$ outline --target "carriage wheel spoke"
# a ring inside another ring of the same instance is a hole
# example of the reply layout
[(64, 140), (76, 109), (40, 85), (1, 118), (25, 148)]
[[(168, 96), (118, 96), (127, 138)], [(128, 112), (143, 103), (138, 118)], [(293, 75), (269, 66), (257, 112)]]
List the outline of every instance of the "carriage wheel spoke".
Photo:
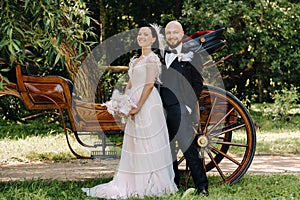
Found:
[(210, 151), (206, 150), (208, 151), (206, 151), (209, 156), (211, 160), (214, 164), (216, 168), (223, 180), (227, 179), (226, 178), (225, 175), (218, 164), (215, 160), (213, 156)]
[(211, 147), (211, 151), (215, 153), (216, 154), (220, 154), (225, 157), (229, 160), (236, 164), (240, 166), (241, 164), (241, 163), (237, 161), (237, 160), (221, 151), (218, 149), (212, 146)]
[(211, 131), (210, 136), (215, 137), (219, 136), (226, 133), (231, 132), (235, 130), (241, 129), (241, 128), (245, 127), (245, 124), (240, 124), (242, 125), (232, 125), (228, 128), (229, 127), (226, 127), (221, 130), (222, 129), (216, 129), (218, 130)]
[[(252, 161), (255, 149), (255, 131), (252, 119), (246, 108), (244, 106), (236, 97), (229, 92), (212, 86), (206, 86), (203, 91), (199, 100), (200, 106), (200, 116), (199, 127), (200, 133), (196, 135), (197, 139), (197, 145), (200, 147), (199, 156), (204, 157), (206, 156), (205, 166), (207, 171), (214, 169), (223, 181), (220, 182), (233, 184), (241, 178), (249, 167), (248, 163)], [(201, 151), (201, 150), (205, 152), (205, 156)], [(227, 171), (228, 166), (231, 168)]]
[(190, 181), (191, 177), (191, 173), (192, 172), (188, 171), (185, 182), (186, 187), (187, 187)]
[(177, 161), (178, 163), (178, 165), (182, 163), (185, 159), (185, 157), (183, 156)]
[(216, 127), (218, 127), (225, 118), (226, 120), (226, 117), (228, 117), (234, 109), (234, 108), (235, 107), (231, 108), (229, 112), (228, 112), (215, 124), (213, 126), (207, 133), (209, 136), (215, 129), (216, 131)]
[(205, 127), (203, 131), (205, 134), (207, 131), (207, 129), (212, 116), (212, 112), (214, 107), (215, 107), (217, 98), (215, 98), (213, 104), (212, 103), (212, 108), (210, 109), (208, 118), (206, 122)]
[(221, 144), (233, 146), (244, 147), (248, 147), (248, 145), (246, 144), (237, 143), (222, 141), (213, 141), (212, 139), (211, 143)]

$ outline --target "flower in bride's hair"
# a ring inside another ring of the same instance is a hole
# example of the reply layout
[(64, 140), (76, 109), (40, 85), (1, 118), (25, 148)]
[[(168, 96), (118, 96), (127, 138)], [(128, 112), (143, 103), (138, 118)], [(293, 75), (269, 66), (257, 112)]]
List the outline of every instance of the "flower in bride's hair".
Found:
[(149, 25), (153, 28), (154, 28), (155, 32), (156, 31), (158, 38), (159, 47), (157, 47), (161, 50), (165, 49), (167, 45), (166, 46), (166, 42), (162, 33), (161, 32), (162, 27), (159, 25), (155, 23)]
[(118, 90), (114, 90), (112, 96), (110, 100), (105, 103), (101, 104), (102, 106), (106, 106), (109, 113), (115, 116), (121, 117), (123, 119), (120, 121), (125, 122), (124, 118), (128, 118), (127, 117), (130, 111), (133, 107), (136, 107), (136, 102), (135, 102), (131, 99), (129, 95), (125, 94), (121, 94)]

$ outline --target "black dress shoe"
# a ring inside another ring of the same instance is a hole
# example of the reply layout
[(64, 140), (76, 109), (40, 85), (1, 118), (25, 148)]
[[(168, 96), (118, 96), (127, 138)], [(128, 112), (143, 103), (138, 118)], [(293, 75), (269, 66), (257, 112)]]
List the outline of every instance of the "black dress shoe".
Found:
[(204, 188), (205, 189), (198, 189), (197, 192), (198, 195), (209, 196), (209, 194), (208, 190)]

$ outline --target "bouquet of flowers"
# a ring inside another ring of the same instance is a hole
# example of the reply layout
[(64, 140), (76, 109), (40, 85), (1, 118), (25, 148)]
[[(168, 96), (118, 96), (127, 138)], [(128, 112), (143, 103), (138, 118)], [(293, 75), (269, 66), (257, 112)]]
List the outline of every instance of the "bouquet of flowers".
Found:
[(111, 114), (115, 116), (116, 115), (120, 117), (121, 117), (121, 122), (124, 123), (125, 123), (128, 115), (132, 107), (136, 107), (136, 105), (130, 97), (129, 95), (125, 94), (121, 94), (118, 90), (114, 90), (112, 95), (111, 100), (105, 103), (101, 104), (102, 105), (107, 107), (107, 111)]

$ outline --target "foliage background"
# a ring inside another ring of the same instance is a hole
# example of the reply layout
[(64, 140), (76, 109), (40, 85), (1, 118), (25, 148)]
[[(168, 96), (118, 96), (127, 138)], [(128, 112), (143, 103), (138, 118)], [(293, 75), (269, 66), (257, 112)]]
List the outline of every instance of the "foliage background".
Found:
[[(94, 17), (100, 16), (98, 21), (103, 25), (102, 30), (102, 40), (115, 34), (141, 25), (146, 22), (156, 22), (164, 26), (169, 21), (174, 19), (182, 22), (187, 35), (188, 35), (200, 30), (212, 29), (216, 24), (226, 27), (227, 43), (227, 47), (215, 55), (213, 59), (217, 60), (229, 54), (234, 54), (231, 58), (219, 66), (227, 90), (231, 91), (238, 97), (249, 102), (273, 102), (272, 96), (276, 91), (291, 87), (291, 85), (300, 86), (300, 65), (299, 61), (300, 51), (298, 47), (299, 41), (299, 30), (298, 25), (300, 21), (300, 2), (293, 0), (272, 0), (274, 1), (262, 0), (239, 1), (233, 0), (219, 0), (215, 1), (201, 0), (152, 1), (116, 1), (98, 1), (98, 3), (88, 2), (94, 8), (103, 7), (104, 12), (97, 14)], [(128, 63), (128, 57), (115, 62), (116, 65), (123, 65)], [(118, 12), (116, 8), (122, 8)], [(100, 9), (95, 9), (95, 13)]]
[(281, 88), (285, 85), (289, 87), (292, 85), (300, 86), (300, 82), (299, 78), (300, 74), (300, 50), (298, 47), (300, 41), (298, 24), (300, 19), (299, 13), (300, 4), (295, 1), (284, 0), (270, 1), (264, 0), (234, 1), (220, 0), (212, 2), (212, 1), (205, 0), (203, 1), (185, 1), (183, 8), (181, 20), (191, 33), (197, 30), (201, 27), (207, 29), (215, 24), (221, 24), (227, 28), (227, 48), (219, 52), (222, 56), (233, 52), (234, 56), (222, 65), (219, 69), (223, 75), (224, 82), (229, 90), (234, 91), (236, 95), (241, 96), (241, 94), (252, 101), (260, 102), (271, 101), (270, 95)]
[(83, 2), (67, 0), (61, 1), (57, 0), (45, 1), (47, 0), (36, 1), (24, 0), (26, 1), (16, 0), (11, 1), (5, 0), (0, 3), (1, 37), (0, 48), (1, 55), (0, 58), (1, 70), (8, 69), (12, 69), (16, 64), (27, 65), (34, 65), (38, 67), (42, 74), (62, 74), (68, 77), (65, 67), (71, 59), (80, 59), (85, 50), (87, 53), (90, 49), (88, 40), (96, 35), (92, 32), (91, 19), (88, 15), (88, 10)]
[[(173, 1), (163, 0), (142, 0), (138, 1), (126, 0), (98, 0), (94, 1), (88, 0), (50, 0), (33, 1), (27, 0), (3, 0), (0, 4), (0, 39), (0, 79), (5, 77), (14, 82), (14, 67), (19, 63), (25, 66), (35, 65), (39, 67), (39, 73), (43, 75), (52, 74), (59, 74), (68, 78), (73, 79), (82, 61), (92, 48), (114, 35), (140, 26), (146, 23), (156, 22), (164, 27), (168, 21), (175, 19), (181, 21), (187, 34), (188, 35), (200, 30), (211, 29), (217, 24), (226, 27), (227, 45), (223, 50), (213, 55), (214, 60), (218, 60), (226, 55), (233, 54), (231, 58), (217, 66), (223, 77), (226, 89), (248, 104), (256, 102), (274, 102), (274, 95), (280, 91), (296, 87), (296, 95), (299, 95), (300, 77), (299, 26), (300, 18), (300, 3), (295, 0), (251, 0), (247, 1), (227, 0), (210, 1), (206, 0), (177, 0)], [(128, 65), (130, 54), (126, 54), (113, 62), (111, 65)], [(114, 74), (110, 73), (104, 77), (112, 81), (104, 86), (111, 89), (114, 79), (119, 77)], [(0, 107), (4, 107), (8, 104), (1, 103)], [(88, 83), (84, 86), (88, 92)]]

